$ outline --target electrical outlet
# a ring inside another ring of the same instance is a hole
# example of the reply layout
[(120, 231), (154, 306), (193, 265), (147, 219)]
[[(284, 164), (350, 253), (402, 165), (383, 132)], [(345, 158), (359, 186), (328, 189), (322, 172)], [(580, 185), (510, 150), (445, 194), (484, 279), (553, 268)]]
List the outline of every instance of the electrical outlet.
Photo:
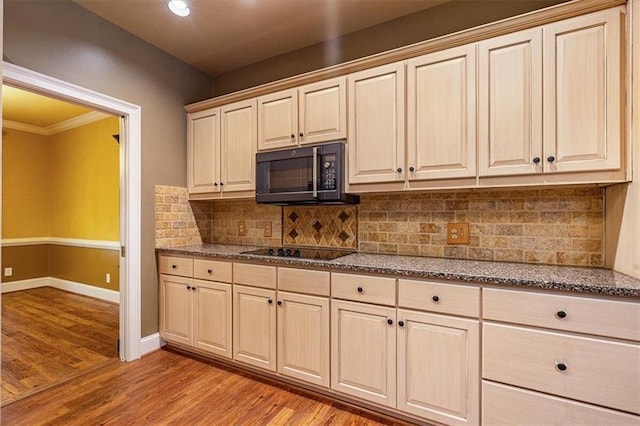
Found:
[(470, 240), (469, 231), (469, 223), (448, 223), (447, 226), (447, 244), (469, 244)]
[(107, 284), (109, 284), (111, 280), (110, 273), (106, 273), (105, 280)]
[(246, 236), (246, 225), (245, 221), (238, 221), (237, 228), (237, 232), (238, 236)]
[(12, 276), (12, 267), (7, 267), (5, 268), (4, 269), (4, 275), (5, 277), (9, 277)]
[(266, 237), (272, 237), (272, 223), (270, 222), (266, 222), (264, 227), (264, 231), (263, 236)]

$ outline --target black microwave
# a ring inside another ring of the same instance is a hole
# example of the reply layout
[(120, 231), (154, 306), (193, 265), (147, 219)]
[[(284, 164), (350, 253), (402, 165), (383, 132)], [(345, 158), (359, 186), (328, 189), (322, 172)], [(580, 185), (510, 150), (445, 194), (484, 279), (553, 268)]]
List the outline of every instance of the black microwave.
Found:
[(345, 193), (345, 141), (336, 141), (330, 143), (314, 146), (290, 148), (269, 152), (257, 153), (256, 158), (256, 199), (258, 203), (280, 204), (284, 205), (293, 204), (358, 204), (359, 196)]

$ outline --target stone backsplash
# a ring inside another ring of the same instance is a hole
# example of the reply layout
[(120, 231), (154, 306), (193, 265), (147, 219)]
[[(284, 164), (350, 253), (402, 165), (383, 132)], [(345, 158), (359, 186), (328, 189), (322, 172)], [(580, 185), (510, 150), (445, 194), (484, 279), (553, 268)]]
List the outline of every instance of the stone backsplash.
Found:
[[(252, 201), (187, 201), (186, 188), (157, 186), (156, 191), (156, 246), (172, 246), (204, 242), (266, 246), (291, 245), (355, 248), (363, 252), (552, 264), (603, 266), (603, 190), (599, 188), (496, 189), (449, 192), (388, 194), (364, 194), (358, 206), (283, 207), (259, 205)], [(452, 245), (446, 243), (446, 223), (465, 222), (470, 224), (470, 243), (466, 245)], [(269, 222), (272, 229), (272, 237), (264, 237), (264, 229)], [(245, 236), (238, 233), (238, 222), (244, 222)]]

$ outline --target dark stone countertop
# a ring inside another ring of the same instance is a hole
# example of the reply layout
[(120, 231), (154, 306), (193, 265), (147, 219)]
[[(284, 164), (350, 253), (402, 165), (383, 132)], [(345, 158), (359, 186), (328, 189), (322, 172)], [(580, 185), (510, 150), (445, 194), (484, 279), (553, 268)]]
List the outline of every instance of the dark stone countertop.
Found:
[(233, 260), (258, 262), (276, 265), (324, 268), (335, 271), (376, 273), (414, 278), (427, 278), (519, 287), (565, 291), (569, 292), (640, 298), (640, 280), (624, 274), (601, 268), (543, 265), (504, 262), (482, 261), (376, 254), (364, 253), (353, 253), (331, 261), (264, 256), (241, 253), (261, 247), (217, 244), (196, 244), (187, 246), (159, 248), (155, 249), (160, 253), (206, 257), (225, 258)]

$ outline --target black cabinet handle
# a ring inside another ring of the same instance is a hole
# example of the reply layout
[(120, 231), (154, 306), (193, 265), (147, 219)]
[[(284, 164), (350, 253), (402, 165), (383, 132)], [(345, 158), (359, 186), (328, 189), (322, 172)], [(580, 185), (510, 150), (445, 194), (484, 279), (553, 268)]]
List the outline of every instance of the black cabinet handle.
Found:
[(402, 173), (402, 171), (403, 169), (399, 167), (398, 169), (397, 167), (397, 173)]
[(404, 322), (402, 321), (398, 321), (398, 325), (401, 327), (405, 326), (404, 325)]
[(213, 270), (212, 272), (212, 269), (209, 269), (207, 270), (208, 274), (212, 274)]
[(220, 186), (223, 186), (225, 184), (222, 182), (220, 182)]
[(172, 269), (176, 269), (177, 267), (178, 266), (174, 264), (170, 267), (172, 267)]
[(392, 319), (388, 319), (387, 322), (390, 326), (391, 325), (393, 324), (393, 320)]
[(363, 289), (362, 287), (358, 287), (357, 290), (358, 293), (363, 293)]
[(304, 136), (303, 132), (300, 132), (299, 135), (302, 139)]
[(432, 298), (433, 301), (435, 302), (439, 302), (439, 300), (440, 300), (438, 295), (434, 295)]
[(540, 163), (541, 160), (540, 157), (534, 157), (533, 159), (533, 163), (537, 164)]
[(561, 310), (556, 313), (556, 316), (561, 319), (566, 318), (567, 314), (566, 312)]
[(556, 363), (556, 366), (558, 370), (562, 371), (566, 371), (568, 367), (566, 363), (560, 362), (561, 363)]
[(193, 291), (196, 291), (197, 289), (198, 288), (194, 286), (190, 289)]
[(277, 303), (280, 307), (282, 305), (282, 301), (278, 301)]
[(187, 286), (187, 290), (191, 290), (191, 286)]
[(547, 159), (547, 160), (549, 163), (553, 163), (555, 161), (555, 157), (553, 156), (549, 156)]
[(272, 299), (268, 299), (268, 304), (273, 304), (273, 300)]
[(291, 134), (291, 139), (295, 139), (295, 135), (293, 134)]
[(215, 181), (214, 186), (218, 186), (218, 183), (216, 182)]
[(411, 166), (410, 165), (409, 170), (410, 172), (414, 172), (415, 171), (415, 167)]

